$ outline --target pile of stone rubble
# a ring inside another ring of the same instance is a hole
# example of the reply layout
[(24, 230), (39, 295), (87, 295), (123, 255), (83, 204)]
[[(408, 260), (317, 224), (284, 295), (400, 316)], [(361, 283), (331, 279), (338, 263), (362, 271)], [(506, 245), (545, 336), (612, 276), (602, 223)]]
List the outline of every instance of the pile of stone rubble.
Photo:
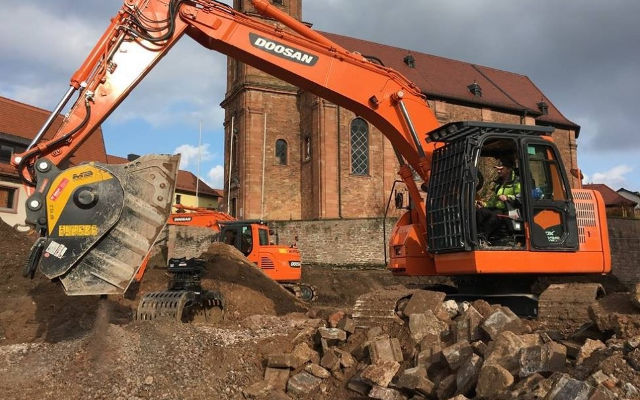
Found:
[(291, 352), (267, 355), (265, 362), (264, 379), (246, 388), (243, 392), (246, 398), (291, 399), (320, 399), (331, 386), (341, 385), (354, 398), (369, 398), (383, 400), (433, 399), (443, 400), (488, 399), (606, 400), (640, 398), (638, 386), (640, 366), (640, 336), (626, 337), (612, 331), (602, 332), (597, 323), (588, 323), (569, 337), (540, 328), (537, 322), (519, 318), (508, 308), (489, 304), (481, 300), (469, 304), (444, 301), (444, 293), (418, 290), (406, 304), (401, 317), (396, 322), (366, 327), (357, 327), (353, 319), (341, 312), (334, 313), (316, 329), (304, 331), (294, 339)]

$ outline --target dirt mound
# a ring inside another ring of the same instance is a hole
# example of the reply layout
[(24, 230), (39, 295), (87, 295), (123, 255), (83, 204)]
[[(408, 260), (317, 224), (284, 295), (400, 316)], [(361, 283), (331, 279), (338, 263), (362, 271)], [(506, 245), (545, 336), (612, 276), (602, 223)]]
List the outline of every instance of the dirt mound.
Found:
[(306, 305), (270, 278), (249, 261), (234, 247), (221, 243), (213, 243), (201, 257), (206, 261), (207, 272), (202, 282), (203, 287), (220, 291), (225, 298), (225, 308), (228, 318), (235, 319), (241, 319), (251, 315), (282, 315), (294, 312), (303, 312), (307, 310)]
[(17, 280), (22, 278), (22, 269), (25, 264), (30, 249), (36, 238), (35, 236), (19, 232), (0, 219), (0, 254), (2, 255), (0, 261), (0, 289), (4, 293), (10, 290), (15, 290), (28, 285), (24, 284), (25, 281)]

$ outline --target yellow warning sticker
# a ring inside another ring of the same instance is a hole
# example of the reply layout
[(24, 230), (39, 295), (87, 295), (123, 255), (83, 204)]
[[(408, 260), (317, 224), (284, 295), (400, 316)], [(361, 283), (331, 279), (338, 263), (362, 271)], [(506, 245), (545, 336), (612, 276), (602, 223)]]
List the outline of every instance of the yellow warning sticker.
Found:
[(74, 237), (83, 236), (96, 236), (98, 233), (98, 229), (97, 225), (60, 225), (58, 231), (58, 237), (71, 236), (76, 236)]

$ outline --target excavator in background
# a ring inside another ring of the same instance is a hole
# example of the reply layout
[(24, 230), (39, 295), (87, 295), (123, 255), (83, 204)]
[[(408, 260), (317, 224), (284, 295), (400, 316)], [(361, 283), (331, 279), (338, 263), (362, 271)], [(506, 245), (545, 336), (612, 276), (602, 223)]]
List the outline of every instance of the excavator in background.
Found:
[(301, 282), (302, 276), (302, 267), (301, 254), (295, 243), (288, 246), (274, 244), (273, 232), (264, 220), (238, 220), (233, 216), (219, 211), (176, 204), (176, 212), (171, 214), (167, 221), (168, 225), (192, 227), (203, 227), (219, 233), (217, 237), (218, 241), (234, 247), (242, 253), (247, 259), (268, 276), (303, 301), (310, 302), (317, 298), (316, 288), (311, 285)]
[[(101, 124), (153, 67), (185, 34), (205, 47), (227, 55), (328, 100), (361, 116), (381, 131), (393, 146), (399, 163), (399, 175), (409, 194), (410, 203), (391, 233), (389, 270), (398, 275), (488, 276), (493, 284), (500, 284), (501, 278), (569, 274), (606, 274), (612, 269), (604, 203), (597, 191), (570, 188), (560, 154), (552, 139), (553, 127), (462, 121), (440, 126), (419, 87), (375, 59), (344, 48), (285, 13), (266, 0), (251, 0), (256, 10), (276, 24), (270, 24), (214, 0), (126, 0), (79, 70), (72, 76), (69, 89), (26, 152), (14, 156), (13, 162), (26, 182), (36, 187), (34, 193), (27, 199), (28, 219), (42, 235), (35, 244), (26, 273), (33, 274), (37, 266), (48, 278), (61, 280), (68, 295), (124, 293), (169, 214), (175, 159), (155, 156), (117, 167), (94, 163), (63, 169), (65, 159)], [(523, 188), (516, 223), (508, 230), (515, 240), (499, 246), (486, 246), (478, 233), (474, 207), (480, 157), (499, 157), (507, 152), (514, 159)], [(77, 91), (78, 97), (55, 136), (49, 141), (39, 141), (54, 118)]]

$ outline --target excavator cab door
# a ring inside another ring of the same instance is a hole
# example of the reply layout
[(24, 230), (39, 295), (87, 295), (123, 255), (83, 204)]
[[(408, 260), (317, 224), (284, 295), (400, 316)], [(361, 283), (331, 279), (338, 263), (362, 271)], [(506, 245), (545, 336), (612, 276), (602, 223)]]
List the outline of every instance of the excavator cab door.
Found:
[(536, 138), (524, 138), (522, 142), (522, 152), (524, 161), (521, 170), (523, 184), (527, 199), (527, 211), (530, 230), (531, 249), (535, 251), (566, 250), (578, 250), (578, 232), (576, 210), (572, 197), (565, 171), (558, 154), (557, 148), (552, 143)]

